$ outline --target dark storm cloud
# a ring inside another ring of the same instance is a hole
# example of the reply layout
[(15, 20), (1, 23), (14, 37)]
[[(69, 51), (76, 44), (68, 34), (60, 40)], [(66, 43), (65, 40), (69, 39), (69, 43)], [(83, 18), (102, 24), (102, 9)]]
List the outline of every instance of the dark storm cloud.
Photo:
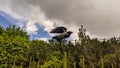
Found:
[[(119, 17), (120, 19), (120, 10), (119, 6), (120, 2), (119, 0), (12, 0), (12, 6), (15, 11), (18, 9), (20, 10), (16, 13), (20, 13), (19, 12), (26, 16), (27, 14), (29, 17), (29, 13), (31, 13), (29, 5), (30, 6), (36, 6), (40, 8), (41, 10), (45, 15), (47, 19), (51, 20), (53, 19), (63, 21), (65, 25), (72, 24), (70, 25), (74, 24), (76, 27), (75, 29), (79, 27), (81, 26), (79, 25), (85, 25), (85, 26), (89, 32), (93, 35), (102, 36), (110, 37), (111, 36), (118, 36), (120, 32), (119, 29), (120, 29), (119, 25), (120, 25), (119, 21), (120, 23)], [(15, 8), (17, 9), (14, 9)]]

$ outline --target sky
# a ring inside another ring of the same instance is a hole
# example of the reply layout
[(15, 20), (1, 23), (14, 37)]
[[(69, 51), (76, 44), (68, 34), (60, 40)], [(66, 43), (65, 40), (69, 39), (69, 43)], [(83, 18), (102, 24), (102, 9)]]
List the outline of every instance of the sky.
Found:
[(25, 30), (30, 34), (32, 39), (36, 38), (39, 39), (43, 39), (45, 40), (50, 39), (53, 35), (49, 33), (52, 28), (59, 26), (64, 26), (68, 28), (68, 30), (73, 31), (73, 34), (71, 35), (71, 39), (78, 39), (77, 32), (78, 34), (78, 30), (82, 24), (87, 30), (87, 35), (88, 33), (91, 37), (108, 38), (115, 36), (119, 37), (120, 33), (120, 11), (120, 0), (0, 0), (0, 25), (2, 25), (5, 27), (9, 25), (10, 24), (14, 24), (18, 26), (19, 26)]

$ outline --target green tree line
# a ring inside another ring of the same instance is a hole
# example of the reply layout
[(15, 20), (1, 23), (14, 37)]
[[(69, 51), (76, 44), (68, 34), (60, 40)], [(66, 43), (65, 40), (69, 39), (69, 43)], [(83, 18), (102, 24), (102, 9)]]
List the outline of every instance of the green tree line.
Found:
[(74, 43), (70, 41), (64, 40), (62, 41), (62, 45), (64, 53), (63, 55), (60, 51), (60, 46), (58, 41), (52, 39), (48, 42), (40, 40), (30, 40), (30, 37), (27, 32), (23, 30), (19, 27), (17, 27), (14, 25), (10, 26), (6, 27), (8, 28), (2, 28), (4, 27), (0, 26), (0, 68), (120, 68), (120, 38), (113, 37), (109, 39), (106, 39), (100, 40), (97, 38), (92, 38), (88, 35), (86, 35), (86, 29), (83, 28), (83, 26), (80, 27), (78, 35), (79, 40), (75, 40)]

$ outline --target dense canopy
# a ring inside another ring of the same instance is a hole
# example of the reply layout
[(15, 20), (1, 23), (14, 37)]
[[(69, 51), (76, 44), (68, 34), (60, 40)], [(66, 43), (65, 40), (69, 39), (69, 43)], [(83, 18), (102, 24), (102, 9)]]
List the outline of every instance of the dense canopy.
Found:
[(4, 27), (0, 26), (0, 68), (62, 68), (60, 67), (67, 68), (94, 68), (104, 68), (102, 67), (108, 68), (112, 68), (112, 67), (116, 68), (120, 68), (120, 38), (113, 37), (109, 39), (104, 39), (100, 40), (97, 38), (92, 38), (88, 35), (86, 35), (86, 32), (84, 28), (82, 26), (79, 30), (79, 32), (78, 34), (79, 40), (75, 40), (74, 43), (69, 40), (62, 40), (62, 44), (64, 53), (64, 55), (61, 54), (59, 44), (57, 41), (53, 40), (49, 40), (49, 42), (44, 41), (40, 40), (30, 40), (29, 38), (30, 36), (23, 30), (19, 27), (12, 25), (13, 26), (9, 26), (6, 28), (2, 28)]

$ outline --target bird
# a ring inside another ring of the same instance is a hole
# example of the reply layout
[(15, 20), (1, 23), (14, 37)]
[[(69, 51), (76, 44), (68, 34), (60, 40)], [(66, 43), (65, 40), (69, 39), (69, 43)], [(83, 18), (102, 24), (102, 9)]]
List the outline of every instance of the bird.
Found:
[(61, 27), (56, 27), (49, 32), (52, 33), (57, 33), (58, 35), (51, 37), (54, 39), (55, 39), (60, 42), (64, 39), (70, 37), (70, 35), (74, 32), (70, 31), (67, 31), (67, 28), (65, 27), (59, 26)]

